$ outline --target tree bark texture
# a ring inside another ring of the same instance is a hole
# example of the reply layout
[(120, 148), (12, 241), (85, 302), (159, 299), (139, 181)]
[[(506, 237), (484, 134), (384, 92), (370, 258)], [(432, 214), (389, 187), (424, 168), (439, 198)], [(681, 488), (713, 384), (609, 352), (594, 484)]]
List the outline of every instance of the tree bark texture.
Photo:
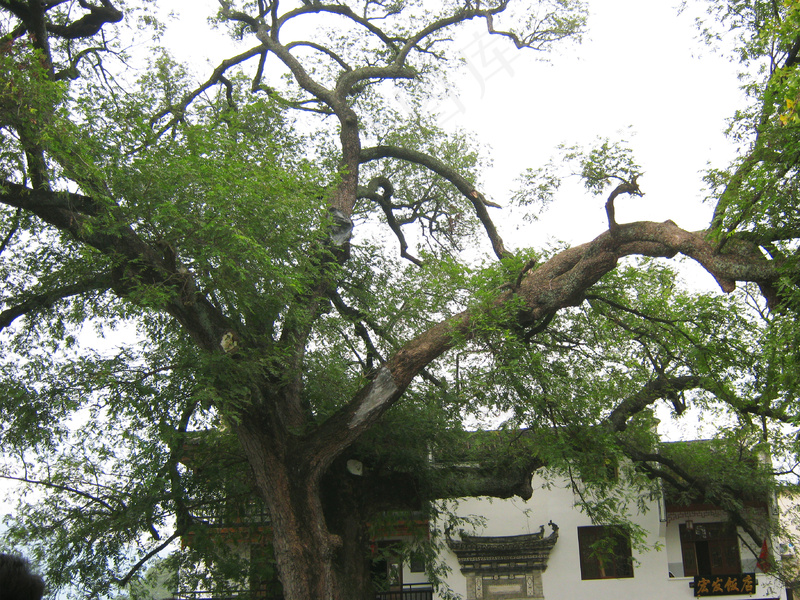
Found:
[(286, 599), (367, 600), (374, 597), (369, 566), (369, 539), (364, 501), (366, 496), (343, 465), (325, 477), (318, 471), (312, 470), (301, 446), (302, 441), (291, 437), (281, 440), (265, 435), (263, 428), (253, 427), (254, 420), (237, 427), (238, 437), (252, 470), (256, 486), (271, 515), (274, 551)]

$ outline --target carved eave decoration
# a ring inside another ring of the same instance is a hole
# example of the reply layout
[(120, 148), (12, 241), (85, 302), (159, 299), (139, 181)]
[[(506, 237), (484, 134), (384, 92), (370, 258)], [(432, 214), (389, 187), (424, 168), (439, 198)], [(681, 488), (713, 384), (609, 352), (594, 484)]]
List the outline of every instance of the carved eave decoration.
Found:
[(467, 535), (461, 531), (460, 540), (447, 539), (448, 546), (456, 554), (463, 575), (489, 574), (494, 575), (546, 570), (548, 558), (558, 539), (558, 526), (551, 522), (552, 531), (549, 536), (544, 535), (545, 529), (543, 525), (538, 533), (512, 536), (502, 536), (488, 537)]

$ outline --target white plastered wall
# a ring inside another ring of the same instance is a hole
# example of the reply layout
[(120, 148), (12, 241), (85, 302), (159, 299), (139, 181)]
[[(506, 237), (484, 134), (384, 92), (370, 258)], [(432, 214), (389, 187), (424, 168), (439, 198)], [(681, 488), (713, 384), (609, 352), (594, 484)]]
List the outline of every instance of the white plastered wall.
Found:
[[(689, 583), (694, 579), (683, 577), (679, 532), (680, 519), (667, 522), (656, 498), (648, 502), (649, 510), (643, 514), (630, 515), (631, 521), (649, 532), (645, 545), (647, 550), (634, 548), (634, 577), (621, 579), (581, 580), (577, 532), (579, 526), (591, 525), (591, 519), (576, 507), (576, 497), (567, 480), (546, 481), (536, 474), (533, 479), (533, 496), (528, 502), (520, 499), (501, 500), (484, 498), (461, 499), (456, 512), (461, 516), (477, 515), (485, 519), (485, 525), (468, 532), (476, 535), (506, 536), (536, 533), (544, 524), (546, 536), (552, 531), (547, 522), (552, 521), (559, 526), (559, 538), (550, 556), (547, 568), (542, 577), (544, 599), (549, 600), (573, 600), (577, 598), (589, 598), (593, 600), (621, 600), (636, 599), (659, 600), (689, 600), (695, 597)], [(781, 585), (773, 578), (759, 572), (757, 576), (758, 585), (755, 594), (725, 596), (726, 600), (774, 598), (786, 599), (785, 593)], [(466, 580), (453, 553), (445, 549), (442, 559), (451, 570), (446, 582), (452, 591), (466, 599)], [(753, 560), (752, 553), (742, 547), (741, 554), (743, 567), (748, 567)], [(719, 516), (708, 514), (706, 521), (720, 520)], [(670, 577), (670, 566), (681, 568)]]

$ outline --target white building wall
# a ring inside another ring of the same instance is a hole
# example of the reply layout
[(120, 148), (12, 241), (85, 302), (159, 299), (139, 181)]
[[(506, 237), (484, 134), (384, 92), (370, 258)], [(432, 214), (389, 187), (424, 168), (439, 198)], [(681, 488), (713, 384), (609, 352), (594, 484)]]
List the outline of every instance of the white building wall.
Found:
[[(575, 506), (576, 498), (567, 480), (556, 482), (533, 476), (533, 497), (528, 502), (517, 498), (506, 500), (474, 498), (460, 500), (456, 511), (461, 517), (481, 516), (486, 524), (466, 533), (488, 536), (506, 536), (536, 533), (544, 524), (546, 536), (550, 534), (549, 520), (559, 526), (559, 538), (550, 555), (547, 568), (542, 575), (543, 595), (546, 600), (572, 600), (579, 598), (594, 600), (688, 600), (695, 597), (689, 585), (693, 578), (683, 576), (679, 529), (685, 518), (675, 519), (668, 523), (657, 500), (651, 500), (647, 513), (630, 515), (631, 521), (649, 532), (645, 549), (633, 548), (634, 578), (581, 580), (577, 527), (592, 525), (592, 521)], [(758, 571), (756, 593), (725, 596), (727, 600), (786, 599), (785, 592), (778, 581)], [(446, 581), (451, 590), (463, 598), (467, 598), (466, 581), (455, 555), (447, 548), (442, 558), (451, 571)], [(742, 547), (741, 553), (743, 571), (753, 570), (755, 557)], [(710, 513), (704, 517), (698, 515), (693, 522), (711, 522), (725, 519)]]
[(780, 557), (784, 567), (793, 574), (795, 579), (800, 579), (800, 492), (795, 487), (784, 489), (778, 496), (777, 503), (780, 516), (780, 522), (783, 529), (782, 536), (775, 550), (775, 555)]
[(429, 577), (426, 572), (411, 572), (408, 564), (404, 564), (403, 581), (403, 585), (414, 585), (425, 586), (429, 581)]

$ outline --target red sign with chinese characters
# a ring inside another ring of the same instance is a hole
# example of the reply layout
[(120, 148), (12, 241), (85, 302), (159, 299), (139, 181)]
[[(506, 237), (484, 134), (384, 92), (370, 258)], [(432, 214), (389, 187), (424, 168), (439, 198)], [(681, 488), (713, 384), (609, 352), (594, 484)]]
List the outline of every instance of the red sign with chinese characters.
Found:
[(699, 575), (694, 577), (694, 596), (698, 597), (743, 594), (751, 594), (755, 593), (756, 583), (755, 573), (741, 573), (743, 574), (721, 575)]

